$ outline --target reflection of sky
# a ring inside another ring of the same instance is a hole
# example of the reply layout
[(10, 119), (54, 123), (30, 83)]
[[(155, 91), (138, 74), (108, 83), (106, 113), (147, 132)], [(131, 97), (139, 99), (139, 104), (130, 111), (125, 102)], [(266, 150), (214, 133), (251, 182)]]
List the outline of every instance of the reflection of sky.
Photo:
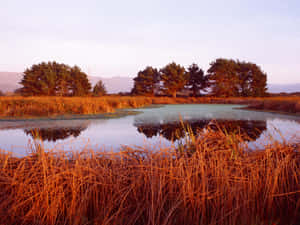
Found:
[(23, 129), (44, 128), (56, 128), (61, 127), (65, 128), (76, 127), (83, 125), (87, 126), (87, 129), (83, 130), (77, 138), (71, 136), (63, 140), (59, 140), (54, 143), (46, 141), (43, 143), (46, 148), (55, 148), (61, 150), (80, 150), (84, 147), (95, 149), (113, 150), (118, 150), (121, 145), (135, 146), (149, 146), (156, 147), (160, 144), (163, 146), (172, 144), (164, 138), (156, 136), (148, 139), (143, 133), (139, 133), (135, 124), (159, 123), (163, 122), (166, 123), (170, 121), (178, 120), (180, 115), (185, 119), (224, 119), (263, 120), (267, 122), (267, 131), (264, 131), (255, 143), (265, 144), (270, 133), (274, 139), (281, 140), (280, 134), (287, 140), (291, 140), (296, 138), (300, 139), (300, 123), (295, 121), (300, 117), (289, 116), (277, 114), (252, 111), (238, 110), (232, 110), (232, 105), (168, 105), (161, 108), (138, 109), (144, 113), (137, 115), (111, 119), (70, 120), (66, 120), (18, 122), (9, 122), (10, 129), (3, 129), (8, 127), (7, 122), (0, 122), (0, 148), (6, 150), (18, 153), (25, 153), (24, 149), (28, 149), (28, 143), (33, 139), (24, 133)]
[(267, 130), (263, 132), (259, 138), (253, 143), (249, 146), (253, 146), (257, 145), (262, 146), (269, 144), (271, 144), (272, 140), (275, 140), (280, 142), (284, 141), (289, 142), (293, 142), (300, 141), (300, 123), (293, 120), (273, 119), (268, 119), (267, 122)]
[(164, 120), (162, 121), (168, 122), (177, 121), (180, 115), (184, 120), (197, 119), (207, 119), (209, 120), (214, 119), (253, 120), (263, 120), (279, 118), (285, 120), (293, 120), (298, 119), (300, 122), (300, 118), (298, 117), (272, 113), (254, 111), (240, 110), (231, 110), (234, 108), (239, 108), (243, 106), (237, 105), (225, 105), (221, 104), (217, 105), (205, 104), (200, 105), (186, 104), (183, 111), (182, 105), (167, 105), (163, 107), (159, 108), (149, 109), (139, 109), (145, 113), (137, 115), (135, 119), (136, 123), (144, 123)]

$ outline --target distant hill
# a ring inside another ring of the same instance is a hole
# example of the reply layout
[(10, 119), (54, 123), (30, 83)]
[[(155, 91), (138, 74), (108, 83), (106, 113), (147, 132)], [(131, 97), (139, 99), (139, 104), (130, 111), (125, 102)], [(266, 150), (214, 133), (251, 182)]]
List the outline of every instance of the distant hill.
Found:
[[(132, 89), (133, 85), (133, 79), (129, 77), (120, 77), (104, 78), (93, 76), (89, 76), (89, 79), (93, 86), (100, 80), (102, 80), (108, 92), (109, 93), (128, 92)], [(4, 92), (12, 92), (16, 89), (20, 87), (19, 83), (22, 78), (22, 73), (14, 72), (0, 72), (0, 90)], [(297, 84), (269, 84), (268, 87), (268, 92), (273, 93), (279, 93), (284, 92), (289, 93), (296, 92), (300, 92), (300, 83), (295, 83)]]
[(294, 84), (272, 84), (268, 85), (268, 92), (273, 93), (279, 93), (284, 92), (289, 93), (296, 92), (300, 92), (300, 83), (296, 83)]
[(99, 80), (102, 80), (108, 92), (108, 93), (112, 93), (127, 92), (131, 91), (131, 90), (133, 86), (133, 79), (129, 77), (118, 77), (106, 78), (102, 78), (94, 76), (90, 76), (88, 77), (93, 87)]
[(22, 77), (22, 73), (12, 72), (0, 72), (0, 90), (4, 92), (12, 92), (16, 89), (20, 87), (21, 87), (18, 83), (21, 81)]
[[(88, 77), (93, 87), (99, 80), (102, 80), (108, 92), (109, 93), (128, 92), (132, 89), (133, 85), (133, 79), (129, 77), (121, 77), (103, 78), (94, 76), (90, 76)], [(21, 87), (19, 84), (22, 78), (22, 73), (14, 72), (0, 72), (0, 90), (4, 92), (12, 92), (16, 89)]]

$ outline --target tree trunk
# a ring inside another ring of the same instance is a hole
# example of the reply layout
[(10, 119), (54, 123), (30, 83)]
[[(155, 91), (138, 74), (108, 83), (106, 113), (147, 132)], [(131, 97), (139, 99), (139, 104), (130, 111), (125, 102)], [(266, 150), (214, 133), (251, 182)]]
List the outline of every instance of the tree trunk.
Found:
[(173, 98), (176, 98), (176, 93), (177, 95), (176, 91), (172, 93)]

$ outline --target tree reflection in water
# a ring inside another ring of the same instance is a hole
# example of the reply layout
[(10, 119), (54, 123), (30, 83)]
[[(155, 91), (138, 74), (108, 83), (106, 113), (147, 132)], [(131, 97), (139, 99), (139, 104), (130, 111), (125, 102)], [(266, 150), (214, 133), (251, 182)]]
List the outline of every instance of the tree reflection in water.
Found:
[(171, 122), (163, 123), (154, 123), (154, 124), (138, 122), (136, 121), (134, 125), (137, 127), (138, 132), (142, 133), (148, 138), (150, 138), (158, 135), (163, 137), (170, 141), (175, 141), (181, 139), (185, 136), (185, 129), (188, 125), (194, 134), (199, 133), (205, 129), (210, 129), (216, 131), (220, 129), (230, 134), (237, 133), (246, 141), (253, 141), (259, 138), (262, 132), (266, 130), (267, 126), (266, 121), (250, 120), (219, 120), (215, 121), (207, 120), (199, 120), (197, 121)]
[(71, 136), (76, 137), (78, 137), (82, 131), (83, 131), (88, 127), (86, 126), (81, 126), (83, 127), (79, 127), (53, 128), (49, 128), (29, 129), (24, 129), (25, 134), (28, 135), (32, 136), (32, 138), (36, 139), (40, 139), (44, 141), (52, 141), (54, 142), (58, 140), (62, 140), (67, 138)]

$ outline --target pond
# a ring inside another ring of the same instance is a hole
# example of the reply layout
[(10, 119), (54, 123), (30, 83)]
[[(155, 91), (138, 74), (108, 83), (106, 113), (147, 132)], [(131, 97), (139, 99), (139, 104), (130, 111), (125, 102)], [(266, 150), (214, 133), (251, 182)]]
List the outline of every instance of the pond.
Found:
[(165, 147), (178, 143), (184, 136), (183, 124), (189, 124), (195, 134), (209, 126), (213, 130), (222, 127), (228, 132), (239, 132), (247, 135), (250, 139), (249, 146), (261, 148), (269, 142), (271, 136), (273, 140), (284, 141), (292, 141), (300, 140), (300, 117), (265, 112), (251, 111), (239, 109), (244, 106), (237, 105), (205, 104), (185, 104), (183, 105), (163, 105), (159, 107), (134, 109), (140, 114), (124, 116), (120, 118), (102, 119), (92, 118), (86, 119), (44, 120), (0, 121), (0, 149), (6, 150), (23, 155), (29, 152), (34, 141), (41, 140), (43, 145), (46, 149), (69, 150), (79, 150), (86, 148), (109, 151), (118, 151), (125, 146), (142, 146), (154, 149)]

